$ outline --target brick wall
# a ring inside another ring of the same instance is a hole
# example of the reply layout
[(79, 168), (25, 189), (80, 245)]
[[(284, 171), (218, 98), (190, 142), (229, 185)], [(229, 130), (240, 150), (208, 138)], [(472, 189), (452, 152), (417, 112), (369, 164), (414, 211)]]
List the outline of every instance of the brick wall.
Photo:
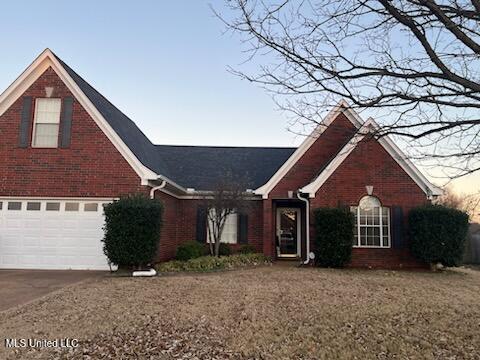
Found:
[[(408, 213), (411, 208), (427, 202), (425, 194), (375, 139), (364, 139), (336, 171), (317, 192), (315, 197), (310, 202), (312, 210), (321, 206), (335, 207), (341, 204), (349, 206), (356, 205), (361, 198), (366, 195), (365, 185), (374, 185), (374, 196), (378, 197), (384, 206), (390, 207), (395, 206), (401, 206), (405, 217), (404, 228), (408, 227), (407, 220)], [(295, 191), (311, 182), (328, 162), (346, 143), (353, 133), (356, 127), (341, 113), (302, 157), (276, 186), (269, 195), (269, 199), (263, 201), (264, 220), (263, 224), (264, 240), (264, 254), (273, 256), (275, 252), (275, 202), (279, 199), (287, 199), (289, 190)], [(387, 268), (410, 267), (420, 267), (425, 266), (414, 260), (406, 248), (400, 249), (376, 249), (354, 248), (351, 266), (360, 267), (378, 267)], [(313, 250), (313, 216), (311, 216), (311, 247)], [(407, 244), (409, 239), (404, 239)]]
[[(1, 166), (0, 179), (0, 196), (73, 197), (116, 197), (120, 195), (139, 191), (146, 192), (147, 188), (140, 185), (140, 178), (96, 124), (76, 99), (74, 102), (71, 135), (71, 146), (67, 148), (44, 149), (36, 148), (18, 148), (19, 127), (22, 109), (23, 96), (45, 97), (45, 86), (54, 87), (53, 97), (62, 98), (73, 95), (53, 70), (49, 68), (40, 77), (0, 118), (0, 162)], [(33, 127), (34, 105), (32, 109), (30, 128), (30, 141)]]
[[(377, 197), (385, 207), (402, 206), (404, 217), (404, 229), (408, 228), (407, 219), (409, 210), (413, 207), (427, 203), (426, 195), (376, 140), (372, 139), (364, 139), (352, 152), (318, 191), (315, 198), (311, 200), (311, 208), (322, 207), (333, 207), (338, 206), (339, 202), (347, 206), (357, 205), (359, 200), (367, 194), (365, 185), (373, 185), (373, 195)], [(407, 249), (378, 249), (354, 248), (351, 266), (362, 267), (380, 267), (384, 268), (405, 267), (423, 267), (424, 265), (414, 260)], [(408, 247), (408, 238), (404, 238), (404, 246)]]
[[(156, 191), (156, 198), (160, 199), (164, 204), (164, 224), (162, 229), (158, 257), (158, 261), (168, 261), (175, 257), (176, 250), (179, 245), (188, 241), (196, 241), (196, 233), (197, 211), (198, 206), (202, 204), (202, 200), (178, 199), (171, 196), (160, 191)], [(248, 211), (248, 243), (254, 246), (258, 252), (263, 252), (263, 210), (261, 201), (252, 201)], [(231, 245), (234, 251), (239, 248), (240, 244)]]

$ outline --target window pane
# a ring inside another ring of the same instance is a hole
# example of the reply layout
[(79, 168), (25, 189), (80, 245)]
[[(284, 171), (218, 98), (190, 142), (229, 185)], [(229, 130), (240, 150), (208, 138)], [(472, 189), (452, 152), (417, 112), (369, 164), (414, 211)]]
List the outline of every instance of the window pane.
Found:
[(39, 202), (27, 202), (27, 210), (32, 211), (39, 211), (41, 206), (41, 203)]
[(8, 202), (8, 210), (21, 210), (22, 203), (20, 202)]
[(54, 148), (58, 146), (59, 124), (36, 124), (35, 126), (33, 144), (34, 147), (49, 147)]
[(367, 217), (361, 214), (360, 217), (360, 225), (366, 225), (367, 223)]
[(359, 203), (359, 207), (366, 209), (376, 207), (380, 207), (380, 202), (376, 197), (370, 196), (366, 196), (362, 198)]
[(3, 203), (1, 201), (0, 203), (0, 210), (2, 210), (2, 207)]
[(89, 211), (96, 212), (98, 209), (98, 204), (96, 203), (86, 203), (84, 206), (84, 211)]
[[(233, 244), (237, 243), (237, 221), (238, 215), (236, 214), (230, 214), (227, 218), (220, 238), (220, 242), (222, 243), (226, 243)], [(210, 237), (208, 233), (207, 234), (207, 242), (210, 242)], [(211, 241), (213, 242), (213, 238)], [(214, 211), (213, 208), (212, 211)]]
[(221, 237), (221, 242), (226, 243), (233, 244), (237, 243), (237, 221), (238, 217), (237, 214), (230, 214), (227, 218)]
[(65, 204), (65, 211), (78, 211), (79, 209), (79, 203), (70, 202)]
[(383, 245), (384, 247), (388, 247), (390, 246), (388, 236), (383, 236)]
[(60, 209), (60, 203), (58, 202), (47, 202), (46, 205), (46, 210), (49, 211), (59, 211)]
[(60, 121), (61, 99), (57, 99), (45, 98), (43, 99), (41, 98), (36, 100), (36, 104), (35, 123), (43, 123), (58, 124)]

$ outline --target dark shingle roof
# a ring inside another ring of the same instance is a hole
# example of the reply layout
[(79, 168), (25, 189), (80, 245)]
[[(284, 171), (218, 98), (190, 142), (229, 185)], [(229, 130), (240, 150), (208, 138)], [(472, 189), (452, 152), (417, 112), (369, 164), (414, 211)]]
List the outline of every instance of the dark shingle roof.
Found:
[(57, 59), (62, 65), (70, 76), (82, 91), (88, 98), (123, 141), (141, 162), (150, 169), (156, 171), (155, 167), (158, 162), (155, 147), (135, 123), (116, 107), (94, 88), (89, 84), (57, 56)]
[(249, 188), (254, 189), (266, 183), (270, 178), (294, 152), (295, 148), (238, 147), (186, 146), (157, 145), (156, 147), (161, 159), (170, 170), (172, 178), (182, 186), (194, 188), (198, 190), (212, 190), (218, 179), (228, 173), (234, 178), (245, 179)]
[(212, 190), (218, 178), (228, 173), (235, 177), (240, 177), (248, 179), (250, 188), (254, 189), (266, 183), (295, 150), (295, 148), (241, 147), (184, 146), (162, 145), (154, 145), (137, 126), (137, 125), (80, 76), (57, 56), (58, 60), (79, 87), (123, 141), (135, 155), (143, 165), (160, 175), (165, 176), (186, 188), (193, 188), (197, 190)]

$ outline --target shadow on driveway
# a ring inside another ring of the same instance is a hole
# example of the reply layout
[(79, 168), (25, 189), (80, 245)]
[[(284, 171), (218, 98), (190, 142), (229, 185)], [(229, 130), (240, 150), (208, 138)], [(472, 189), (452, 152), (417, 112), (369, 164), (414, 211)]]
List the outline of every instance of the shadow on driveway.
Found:
[(107, 273), (104, 271), (89, 271), (67, 270), (0, 270), (0, 312), (16, 306), (27, 303), (35, 299), (62, 288), (68, 285), (82, 281), (91, 278), (100, 276)]

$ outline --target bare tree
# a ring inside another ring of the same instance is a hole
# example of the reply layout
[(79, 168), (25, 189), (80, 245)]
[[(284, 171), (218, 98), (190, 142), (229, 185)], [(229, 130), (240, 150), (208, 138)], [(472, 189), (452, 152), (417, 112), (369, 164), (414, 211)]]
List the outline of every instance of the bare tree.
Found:
[(461, 210), (467, 213), (472, 221), (477, 221), (480, 214), (480, 193), (467, 195), (458, 193), (453, 190), (452, 187), (449, 186), (444, 189), (443, 195), (437, 198), (434, 202), (435, 204), (439, 204), (444, 206)]
[(240, 34), (250, 61), (259, 59), (259, 71), (231, 70), (243, 78), (261, 84), (272, 92), (281, 109), (289, 111), (296, 125), (316, 123), (324, 111), (344, 97), (353, 107), (375, 112), (382, 126), (377, 135), (391, 134), (408, 140), (411, 157), (426, 161), (424, 165), (443, 166), (444, 176), (454, 178), (480, 170), (480, 0), (474, 0), (265, 0), (227, 0), (227, 13), (214, 10), (230, 29)]
[(225, 226), (227, 219), (230, 215), (248, 212), (249, 204), (248, 200), (252, 195), (246, 191), (246, 186), (247, 182), (228, 174), (218, 181), (213, 191), (205, 195), (203, 199), (207, 214), (207, 225), (208, 239), (211, 255), (219, 256), (221, 236)]

